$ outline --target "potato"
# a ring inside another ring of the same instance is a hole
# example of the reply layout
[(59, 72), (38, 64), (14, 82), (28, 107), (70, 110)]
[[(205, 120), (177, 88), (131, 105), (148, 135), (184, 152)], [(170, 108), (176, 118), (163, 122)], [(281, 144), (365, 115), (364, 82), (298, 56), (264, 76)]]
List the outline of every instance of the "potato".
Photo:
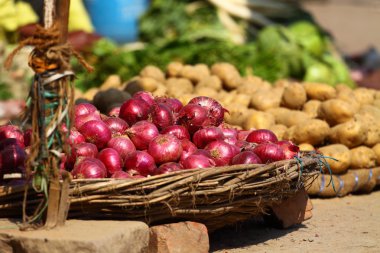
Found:
[(250, 113), (255, 110), (249, 110), (245, 107), (242, 106), (238, 104), (234, 104), (232, 105), (226, 106), (226, 108), (229, 112), (230, 113), (225, 113), (224, 119), (228, 124), (235, 125), (243, 126)]
[(275, 118), (276, 125), (277, 124), (282, 124), (288, 127), (290, 127), (300, 123), (308, 120), (311, 118), (307, 113), (300, 111), (295, 110), (291, 110), (284, 108), (273, 108), (269, 110), (266, 111), (272, 114)]
[(182, 94), (177, 97), (183, 105), (189, 104), (187, 103), (192, 99), (198, 95), (187, 93), (186, 94)]
[(335, 86), (335, 88), (338, 94), (342, 92), (353, 92), (353, 90), (351, 88), (344, 84), (339, 84)]
[(248, 107), (250, 103), (251, 98), (250, 97), (249, 95), (243, 94), (236, 94), (235, 98), (236, 98), (235, 102), (238, 104), (242, 105), (246, 107)]
[(158, 84), (157, 88), (151, 93), (155, 96), (157, 96), (159, 97), (167, 95), (168, 90), (166, 86), (162, 84)]
[[(327, 156), (326, 160), (329, 165), (331, 170), (333, 174), (341, 174), (345, 173), (350, 166), (351, 164), (351, 159), (350, 152), (349, 148), (342, 144), (333, 144), (328, 146), (320, 147), (318, 150), (325, 156)], [(335, 158), (334, 159), (330, 159), (328, 157)], [(325, 172), (328, 172), (326, 168)]]
[(379, 90), (375, 90), (375, 99), (380, 99), (380, 91)]
[(235, 102), (237, 93), (235, 92), (237, 91), (228, 92), (222, 91), (220, 92), (219, 93), (219, 102), (226, 106), (229, 105), (236, 104)]
[(254, 76), (246, 76), (248, 77), (244, 77), (241, 85), (237, 88), (237, 92), (243, 94), (251, 95), (256, 91), (259, 89), (265, 89), (269, 90), (273, 88), (272, 87), (271, 84), (267, 82), (262, 80), (261, 78)]
[(302, 108), (303, 104), (306, 102), (307, 98), (306, 92), (302, 84), (297, 83), (293, 83), (286, 87), (285, 87), (283, 92), (281, 104), (286, 107), (292, 109), (298, 109)]
[(337, 95), (337, 98), (345, 101), (349, 103), (353, 109), (353, 110), (357, 112), (360, 109), (361, 105), (355, 98), (353, 90), (349, 89), (350, 90), (345, 90), (343, 89), (339, 91)]
[(314, 99), (323, 101), (326, 100), (331, 99), (336, 97), (336, 91), (333, 87), (326, 84), (316, 83), (307, 82), (303, 83), (308, 99)]
[(278, 140), (283, 140), (284, 138), (284, 136), (287, 130), (287, 127), (285, 125), (279, 124), (274, 124), (276, 125), (271, 125), (268, 129), (275, 133), (276, 137), (277, 135)]
[(179, 77), (181, 71), (184, 66), (182, 63), (178, 62), (172, 62), (168, 64), (167, 68), (167, 72), (168, 76), (173, 77)]
[(211, 69), (211, 73), (214, 75), (218, 76), (222, 81), (224, 86), (227, 90), (235, 89), (242, 83), (242, 79), (239, 72), (238, 71), (234, 66), (228, 63), (217, 63), (212, 65)]
[(273, 125), (275, 124), (275, 120), (273, 116), (269, 113), (258, 111), (254, 111), (256, 112), (252, 112), (247, 118), (244, 123), (244, 128), (247, 129), (253, 129), (251, 128), (260, 129), (267, 129)]
[(283, 138), (293, 141), (297, 144), (302, 143), (308, 143), (312, 145), (318, 145), (322, 143), (329, 136), (330, 132), (330, 128), (326, 122), (318, 119), (309, 119), (289, 128)]
[(218, 92), (212, 88), (204, 86), (196, 86), (195, 89), (195, 94), (199, 96), (206, 96), (210, 97), (215, 98), (218, 96)]
[(364, 143), (366, 139), (366, 135), (367, 127), (362, 120), (361, 120), (357, 118), (353, 118), (353, 119), (347, 122), (334, 126), (331, 130), (329, 137), (330, 142), (335, 143), (340, 143), (345, 145), (350, 148), (352, 148), (360, 145)]
[(380, 164), (380, 143), (376, 144), (373, 148), (372, 146), (372, 149), (374, 152), (375, 153), (377, 166), (379, 166)]
[(301, 152), (302, 151), (313, 151), (315, 150), (314, 146), (308, 143), (302, 143), (298, 145), (298, 146)]
[(359, 115), (363, 116), (369, 118), (367, 117), (372, 117), (376, 119), (376, 120), (380, 120), (380, 108), (378, 108), (372, 105), (363, 105), (358, 112)]
[(275, 87), (280, 87), (285, 88), (289, 86), (294, 83), (294, 82), (284, 79), (280, 79), (276, 81), (273, 85)]
[(351, 149), (350, 151), (351, 157), (351, 169), (369, 168), (374, 167), (376, 163), (376, 155), (373, 149), (369, 148), (365, 146), (359, 146), (359, 147)]
[(317, 117), (319, 112), (319, 108), (322, 102), (318, 100), (310, 100), (304, 104), (303, 107), (302, 111), (309, 115), (311, 118), (315, 118)]
[(155, 79), (160, 82), (164, 82), (165, 80), (165, 75), (158, 67), (150, 65), (148, 65), (141, 70), (140, 75), (142, 77), (150, 77), (154, 79)]
[(378, 107), (376, 108), (380, 108), (380, 99), (375, 99), (373, 103), (373, 106)]
[(205, 78), (198, 82), (197, 87), (208, 87), (212, 88), (217, 91), (220, 91), (222, 88), (222, 83), (220, 79), (216, 76), (212, 75), (212, 76), (205, 77)]
[(375, 145), (380, 142), (380, 118), (375, 118), (377, 117), (370, 114), (356, 114), (355, 117), (359, 120), (361, 120), (366, 127), (366, 129), (365, 136), (366, 136), (365, 140), (363, 144), (367, 146), (371, 147)]
[(267, 109), (275, 108), (280, 106), (281, 98), (281, 94), (273, 90), (261, 89), (259, 89), (253, 93), (251, 97), (251, 101), (250, 105), (255, 109), (262, 111), (269, 110)]
[(324, 119), (332, 126), (349, 121), (353, 116), (355, 113), (354, 109), (353, 109), (349, 103), (339, 99), (329, 99), (329, 100), (322, 102), (318, 114), (319, 118)]
[(371, 104), (374, 102), (375, 98), (375, 91), (370, 89), (364, 88), (358, 88), (353, 91), (355, 99), (362, 105)]
[(183, 78), (170, 78), (166, 80), (166, 86), (168, 90), (168, 92), (167, 90), (169, 96), (177, 97), (181, 95), (181, 94), (185, 94), (192, 93), (193, 91), (193, 86), (191, 82), (187, 79)]
[(92, 101), (95, 95), (99, 92), (99, 88), (94, 88), (96, 87), (88, 89), (84, 94), (83, 92), (82, 98), (86, 99), (90, 101)]
[(152, 92), (156, 90), (160, 85), (164, 85), (162, 83), (153, 78), (149, 77), (138, 77), (140, 78), (136, 79), (137, 83), (146, 91)]
[(210, 76), (210, 72), (206, 64), (199, 64), (194, 66), (190, 65), (185, 65), (181, 70), (179, 74), (182, 77), (188, 79), (194, 83), (196, 83)]
[(121, 87), (121, 79), (119, 75), (110, 75), (100, 87), (100, 90), (107, 90), (111, 88), (115, 88), (117, 89)]

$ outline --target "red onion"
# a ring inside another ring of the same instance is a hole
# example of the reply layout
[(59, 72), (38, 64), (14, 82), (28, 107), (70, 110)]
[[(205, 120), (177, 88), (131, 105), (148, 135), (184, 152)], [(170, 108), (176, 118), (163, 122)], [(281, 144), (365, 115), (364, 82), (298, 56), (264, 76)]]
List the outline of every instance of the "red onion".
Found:
[(239, 146), (239, 148), (243, 151), (253, 151), (254, 148), (258, 145), (257, 143), (253, 143), (245, 141), (241, 141), (235, 146)]
[(148, 117), (150, 121), (156, 125), (159, 130), (161, 130), (166, 127), (173, 125), (174, 121), (173, 113), (171, 111), (169, 107), (168, 107), (164, 104), (155, 104), (151, 106)]
[(203, 148), (209, 143), (218, 140), (222, 140), (223, 138), (223, 133), (221, 129), (217, 127), (206, 127), (195, 132), (193, 136), (193, 143), (199, 148)]
[(23, 167), (26, 159), (26, 154), (22, 147), (18, 145), (7, 145), (0, 153), (0, 173), (3, 174), (12, 173), (18, 167)]
[(75, 105), (74, 114), (76, 117), (84, 115), (92, 114), (96, 112), (97, 112), (97, 108), (92, 104), (88, 103), (80, 103), (82, 104)]
[(223, 108), (219, 102), (212, 98), (204, 96), (200, 96), (194, 98), (190, 100), (188, 104), (197, 104), (207, 109), (208, 115), (208, 119), (205, 123), (204, 126), (218, 126), (223, 122), (224, 118), (224, 114), (226, 110), (226, 109)]
[(246, 141), (247, 136), (253, 131), (251, 130), (238, 130), (238, 134), (237, 136), (238, 140)]
[(296, 156), (297, 156), (299, 151), (299, 147), (292, 142), (287, 140), (282, 140), (284, 141), (278, 141), (276, 144), (280, 146), (283, 150), (285, 155), (285, 159), (292, 159)]
[(23, 135), (24, 139), (24, 146), (26, 147), (31, 145), (32, 137), (32, 129), (28, 129), (26, 130), (25, 130)]
[(72, 146), (71, 149), (71, 154), (68, 156), (67, 161), (67, 165), (68, 169), (72, 169), (75, 163), (79, 157), (89, 157), (94, 158), (97, 156), (98, 152), (97, 146), (91, 143), (84, 142)]
[(244, 151), (234, 156), (231, 162), (232, 165), (241, 164), (262, 164), (262, 162), (260, 158), (254, 153), (251, 151)]
[(13, 138), (9, 138), (5, 139), (1, 141), (0, 142), (0, 151), (7, 147), (8, 146), (19, 146), (19, 141), (18, 143), (17, 139)]
[(75, 128), (80, 129), (83, 125), (89, 121), (98, 120), (96, 121), (101, 121), (101, 117), (100, 114), (94, 113), (90, 114), (88, 114), (84, 115), (76, 116), (74, 120), (74, 124)]
[(226, 138), (233, 138), (237, 139), (238, 137), (238, 130), (235, 128), (229, 127), (223, 123), (217, 127), (222, 130), (223, 134), (223, 136)]
[(183, 169), (183, 166), (181, 164), (174, 162), (169, 162), (161, 165), (155, 170), (154, 174), (157, 175), (162, 174), (166, 174), (174, 171), (178, 171)]
[(121, 171), (122, 169), (122, 162), (119, 154), (115, 149), (109, 148), (105, 148), (99, 152), (97, 157), (105, 166), (107, 170), (109, 176), (110, 176), (117, 171)]
[(185, 170), (186, 169), (205, 168), (214, 167), (216, 164), (214, 160), (206, 156), (199, 154), (201, 155), (195, 155), (193, 154), (188, 157), (183, 161), (181, 163)]
[(94, 144), (99, 148), (101, 148), (107, 145), (108, 141), (110, 140), (112, 136), (111, 131), (107, 125), (102, 121), (95, 120), (91, 120), (83, 124), (79, 130), (80, 133), (85, 137), (86, 141), (87, 141)]
[(108, 126), (112, 133), (113, 134), (124, 134), (125, 130), (129, 127), (127, 123), (122, 119), (117, 117), (108, 117), (107, 119), (103, 120)]
[(136, 150), (136, 148), (130, 139), (126, 136), (119, 136), (113, 138), (107, 143), (107, 147), (113, 148), (114, 149), (119, 153), (122, 160), (125, 161), (126, 157), (133, 152), (137, 151)]
[(181, 141), (177, 139), (174, 135), (168, 134), (162, 134), (164, 135), (159, 135), (156, 137), (149, 143), (148, 152), (154, 159), (157, 164), (160, 164), (168, 162), (173, 162), (177, 161), (180, 157), (183, 150), (182, 148)]
[(253, 149), (253, 152), (261, 159), (263, 163), (268, 163), (283, 160), (285, 159), (285, 155), (283, 150), (279, 145), (271, 143), (261, 143)]
[(85, 137), (78, 131), (74, 128), (73, 127), (70, 131), (70, 134), (67, 141), (70, 145), (74, 145), (85, 142)]
[(0, 141), (1, 141), (8, 138), (15, 138), (17, 141), (20, 147), (24, 147), (24, 136), (23, 134), (17, 126), (11, 125), (2, 125), (4, 126), (0, 126)]
[(152, 175), (156, 169), (156, 165), (154, 159), (151, 155), (146, 152), (142, 151), (135, 151), (128, 156), (125, 161), (125, 167), (127, 171), (131, 171), (132, 174), (136, 173), (143, 176)]
[(223, 140), (227, 143), (231, 145), (236, 146), (238, 141), (235, 137), (225, 137)]
[(186, 139), (190, 140), (190, 135), (188, 131), (184, 126), (178, 125), (174, 125), (164, 128), (161, 132), (161, 134), (171, 134), (178, 138), (179, 140)]
[(132, 175), (124, 171), (120, 170), (121, 171), (115, 171), (111, 176), (111, 178), (120, 179), (132, 179), (133, 177)]
[(84, 157), (80, 159), (79, 159), (77, 163), (76, 163), (72, 172), (74, 178), (85, 178), (89, 179), (100, 178), (105, 178), (107, 175), (107, 171), (103, 163), (99, 160), (95, 158), (88, 157)]
[(156, 126), (152, 123), (148, 121), (144, 120), (136, 123), (129, 128), (126, 132), (133, 143), (136, 147), (137, 149), (142, 150), (147, 149), (150, 141), (160, 134)]
[(182, 109), (183, 105), (179, 100), (175, 98), (162, 97), (158, 97), (154, 100), (158, 103), (162, 103), (166, 105), (170, 108), (172, 112), (177, 113)]
[(230, 164), (230, 163), (232, 159), (239, 151), (233, 146), (221, 140), (217, 140), (208, 144), (204, 149), (210, 151), (211, 155), (217, 166), (222, 166)]
[(182, 139), (181, 141), (181, 145), (183, 150), (181, 154), (180, 159), (181, 161), (185, 160), (185, 159), (196, 151), (197, 151), (197, 147), (191, 141), (187, 139)]
[(149, 92), (143, 91), (138, 91), (140, 92), (135, 93), (132, 98), (137, 99), (141, 99), (143, 100), (150, 106), (154, 105), (156, 103), (153, 95)]
[(120, 110), (120, 106), (116, 107), (115, 107), (110, 110), (107, 115), (111, 117), (119, 117)]
[(197, 155), (202, 155), (206, 156), (210, 158), (212, 158), (211, 153), (209, 150), (202, 149), (198, 149), (192, 154)]
[(207, 110), (203, 107), (199, 105), (195, 104), (188, 104), (182, 108), (178, 114), (178, 123), (186, 127), (190, 133), (191, 134), (200, 129), (208, 119), (207, 112)]
[(119, 117), (123, 119), (130, 125), (132, 125), (137, 122), (141, 120), (145, 120), (148, 118), (148, 114), (150, 107), (144, 100), (132, 98), (123, 103), (120, 109), (120, 112)]
[(278, 140), (276, 136), (272, 131), (265, 129), (257, 129), (259, 130), (254, 130), (247, 136), (246, 141), (260, 144), (261, 143), (274, 143), (278, 141)]

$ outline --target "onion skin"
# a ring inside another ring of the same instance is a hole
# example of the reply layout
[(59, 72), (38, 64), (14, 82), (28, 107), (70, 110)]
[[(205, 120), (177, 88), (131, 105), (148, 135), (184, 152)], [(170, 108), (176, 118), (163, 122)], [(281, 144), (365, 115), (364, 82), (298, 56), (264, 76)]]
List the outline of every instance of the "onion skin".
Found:
[(161, 131), (161, 134), (171, 134), (178, 138), (179, 140), (186, 139), (190, 140), (190, 135), (188, 131), (185, 126), (179, 125), (173, 125), (167, 127)]
[[(24, 146), (26, 147), (31, 145), (32, 139), (32, 129), (28, 129), (26, 130), (25, 130), (23, 135), (24, 139)], [(83, 139), (84, 141), (84, 138)]]
[(159, 135), (159, 131), (155, 124), (145, 120), (138, 122), (130, 127), (126, 132), (133, 143), (138, 150), (143, 150), (148, 149), (149, 143), (152, 140)]
[(121, 107), (120, 108), (119, 117), (126, 121), (129, 125), (132, 125), (139, 121), (148, 119), (148, 115), (150, 108), (150, 107), (144, 100), (140, 99), (132, 98), (123, 103)]
[(262, 162), (261, 160), (254, 152), (250, 151), (244, 151), (234, 156), (231, 162), (232, 165), (243, 164), (262, 164)]
[(26, 154), (23, 148), (18, 145), (7, 145), (0, 153), (0, 174), (4, 174), (11, 173), (15, 172), (15, 169), (19, 167), (24, 167), (24, 165), (26, 158)]
[(224, 136), (223, 137), (223, 133), (221, 129), (217, 127), (205, 127), (207, 128), (203, 128), (195, 132), (193, 136), (193, 142), (197, 147), (201, 149), (205, 147), (207, 144), (217, 140), (222, 140)]
[(98, 120), (96, 121), (101, 121), (101, 117), (100, 114), (94, 113), (90, 114), (88, 114), (77, 116), (75, 117), (74, 121), (74, 125), (76, 129), (80, 129), (83, 125), (89, 121)]
[(253, 131), (251, 130), (238, 130), (238, 132), (237, 139), (241, 141), (246, 141), (247, 136)]
[(201, 128), (208, 119), (207, 112), (207, 110), (203, 107), (199, 105), (195, 104), (188, 104), (181, 109), (177, 117), (178, 123), (184, 126), (188, 129), (189, 133), (192, 134)]
[(208, 115), (208, 119), (205, 121), (204, 126), (218, 126), (223, 122), (224, 118), (224, 114), (226, 110), (222, 106), (219, 102), (212, 98), (204, 96), (199, 96), (190, 100), (188, 104), (197, 104), (207, 109)]
[(154, 105), (156, 102), (154, 96), (149, 92), (144, 91), (140, 91), (136, 93), (135, 93), (132, 98), (136, 99), (140, 99), (144, 101), (150, 106)]
[(112, 138), (107, 144), (107, 148), (108, 147), (112, 148), (118, 152), (123, 162), (127, 157), (127, 156), (136, 151), (136, 148), (130, 139), (126, 136), (120, 136)]
[(161, 165), (155, 170), (154, 175), (157, 175), (170, 173), (176, 171), (182, 170), (184, 169), (182, 165), (178, 163), (174, 162), (169, 162)]
[(84, 142), (72, 146), (71, 149), (71, 153), (67, 158), (66, 165), (68, 169), (72, 169), (74, 165), (79, 157), (89, 157), (94, 158), (97, 156), (98, 152), (97, 146), (91, 143)]
[(198, 155), (193, 154), (188, 157), (183, 161), (181, 163), (185, 170), (186, 169), (192, 169), (207, 168), (214, 167), (216, 164), (214, 160), (206, 156), (200, 154)]
[(82, 126), (79, 130), (80, 133), (85, 137), (86, 141), (94, 144), (100, 149), (106, 146), (112, 136), (111, 130), (109, 128), (103, 121), (92, 120), (85, 123)]
[(183, 105), (179, 100), (175, 98), (162, 97), (158, 97), (154, 100), (158, 103), (162, 103), (166, 105), (170, 108), (172, 112), (177, 113), (182, 109)]
[(133, 175), (135, 171), (136, 173), (140, 175), (145, 176), (149, 175), (153, 175), (156, 169), (156, 165), (154, 159), (151, 155), (146, 152), (142, 151), (135, 151), (126, 158), (125, 162), (125, 166), (126, 170), (131, 172)]
[(222, 131), (224, 138), (233, 138), (237, 139), (238, 137), (238, 130), (234, 128), (228, 127), (224, 124), (222, 124), (218, 126)]
[(84, 115), (92, 114), (97, 112), (97, 108), (93, 105), (89, 103), (80, 103), (82, 104), (75, 105), (74, 112), (75, 117), (81, 116)]
[(263, 163), (269, 163), (277, 161), (284, 160), (285, 158), (285, 154), (283, 150), (279, 145), (271, 143), (261, 143), (253, 149), (253, 152), (261, 159)]
[(0, 126), (0, 141), (4, 140), (8, 138), (15, 138), (17, 141), (19, 146), (23, 148), (24, 146), (25, 148), (24, 141), (24, 135), (19, 128), (19, 127), (12, 125), (2, 125), (4, 126)]
[(122, 135), (127, 130), (129, 126), (123, 119), (116, 117), (109, 117), (103, 120), (107, 125), (113, 134), (118, 134)]
[(79, 159), (75, 165), (73, 170), (72, 173), (75, 179), (76, 178), (84, 178), (89, 179), (100, 178), (104, 178), (107, 176), (107, 172), (106, 168), (103, 163), (99, 160), (95, 158), (85, 157)]
[(107, 114), (109, 117), (119, 117), (120, 110), (120, 106), (116, 107), (115, 107), (110, 110)]
[(182, 161), (186, 159), (186, 158), (192, 154), (197, 151), (197, 148), (194, 143), (187, 139), (182, 139), (181, 141), (181, 145), (183, 150), (180, 157), (180, 161)]
[(278, 140), (276, 136), (272, 131), (265, 129), (257, 129), (259, 130), (254, 130), (247, 136), (246, 141), (260, 144), (261, 143), (276, 143)]
[(74, 128), (73, 127), (70, 131), (70, 134), (67, 140), (67, 141), (70, 145), (74, 145), (79, 144), (85, 142), (85, 137), (78, 131)]
[(97, 157), (105, 166), (106, 167), (108, 176), (110, 176), (116, 172), (122, 170), (122, 161), (119, 154), (115, 149), (109, 148), (105, 148), (98, 153)]
[(133, 179), (134, 177), (128, 173), (124, 171), (120, 170), (121, 171), (115, 171), (111, 176), (111, 178), (120, 179)]
[(150, 121), (156, 125), (159, 130), (161, 130), (165, 128), (174, 124), (174, 119), (173, 114), (170, 109), (169, 107), (168, 107), (164, 104), (154, 104), (153, 106), (152, 104), (148, 117)]
[(168, 162), (176, 162), (180, 157), (183, 151), (181, 141), (177, 139), (174, 135), (168, 134), (162, 134), (164, 135), (159, 135), (156, 137), (149, 143), (148, 152), (154, 159), (157, 164), (160, 164)]
[(292, 142), (287, 140), (281, 140), (283, 141), (278, 141), (276, 144), (280, 146), (283, 150), (285, 155), (285, 159), (292, 159), (297, 156), (298, 156), (300, 150), (299, 147)]
[(211, 154), (211, 156), (215, 162), (217, 166), (222, 166), (229, 165), (233, 157), (239, 152), (238, 148), (231, 145), (223, 141), (216, 141), (209, 143), (205, 148), (205, 150), (209, 151)]
[(0, 142), (0, 151), (9, 146), (20, 146), (18, 141), (16, 140), (18, 139), (12, 138), (8, 138), (6, 139), (5, 139), (1, 141)]

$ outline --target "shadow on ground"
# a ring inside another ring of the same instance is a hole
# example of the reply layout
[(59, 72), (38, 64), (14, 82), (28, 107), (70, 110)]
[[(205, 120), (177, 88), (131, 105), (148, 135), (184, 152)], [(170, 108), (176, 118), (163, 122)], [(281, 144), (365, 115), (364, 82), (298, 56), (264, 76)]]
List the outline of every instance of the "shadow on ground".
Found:
[(243, 248), (248, 246), (266, 242), (266, 241), (284, 236), (284, 235), (295, 231), (306, 226), (302, 224), (297, 225), (287, 229), (281, 229), (270, 226), (265, 222), (261, 219), (254, 219), (232, 226), (223, 228), (213, 232), (209, 235), (210, 239), (210, 253), (219, 250), (226, 250), (234, 248)]

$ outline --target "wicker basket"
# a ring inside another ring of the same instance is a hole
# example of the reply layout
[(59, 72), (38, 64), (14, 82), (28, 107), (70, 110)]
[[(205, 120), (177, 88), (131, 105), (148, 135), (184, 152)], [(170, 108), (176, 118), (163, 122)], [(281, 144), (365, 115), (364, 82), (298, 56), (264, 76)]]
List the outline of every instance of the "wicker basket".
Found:
[[(70, 198), (71, 204), (68, 218), (75, 218), (139, 220), (152, 224), (163, 223), (181, 220), (189, 220), (196, 221), (206, 224), (210, 230), (239, 222), (264, 213), (274, 204), (296, 193), (300, 188), (307, 187), (320, 171), (321, 161), (318, 155), (308, 153), (297, 159), (280, 161), (265, 165), (238, 165), (208, 169), (185, 170), (167, 174), (134, 180), (101, 179), (97, 180), (75, 180), (71, 183), (70, 192)], [(0, 187), (0, 217), (21, 217), (21, 210), (24, 187), (25, 186)], [(29, 187), (27, 207), (33, 210), (41, 201), (41, 197)]]

